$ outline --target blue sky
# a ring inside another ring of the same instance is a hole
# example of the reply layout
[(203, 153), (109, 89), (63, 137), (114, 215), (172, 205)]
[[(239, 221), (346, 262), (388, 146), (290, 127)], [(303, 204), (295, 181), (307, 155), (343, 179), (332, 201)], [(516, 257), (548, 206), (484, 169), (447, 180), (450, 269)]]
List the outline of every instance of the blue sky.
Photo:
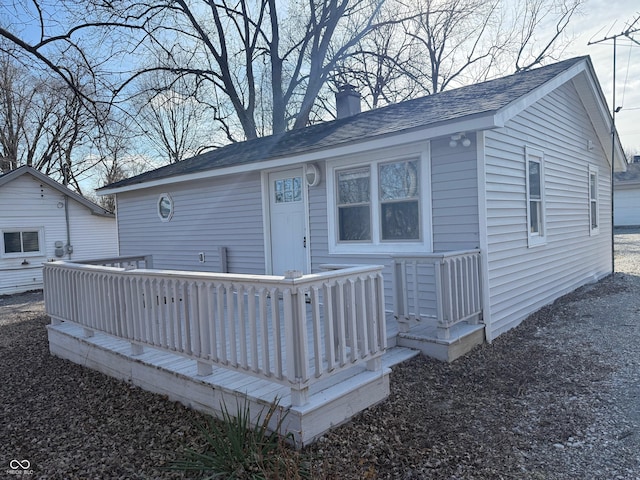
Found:
[[(582, 15), (574, 21), (572, 28), (575, 39), (564, 56), (590, 55), (609, 107), (612, 108), (613, 52), (613, 41), (608, 41), (588, 46), (589, 41), (597, 41), (625, 31), (632, 22), (640, 16), (640, 2), (636, 0), (586, 0)], [(616, 72), (616, 106), (622, 106), (622, 110), (616, 114), (616, 124), (620, 138), (625, 150), (632, 150), (640, 155), (640, 46), (625, 37), (617, 39)], [(640, 43), (640, 30), (633, 36)], [(640, 28), (640, 19), (635, 27)]]

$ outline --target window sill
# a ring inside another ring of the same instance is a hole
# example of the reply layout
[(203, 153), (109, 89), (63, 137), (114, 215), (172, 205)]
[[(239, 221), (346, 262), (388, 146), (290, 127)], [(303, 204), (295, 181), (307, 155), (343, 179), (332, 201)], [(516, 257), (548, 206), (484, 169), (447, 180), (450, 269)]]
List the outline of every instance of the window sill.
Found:
[(534, 248), (544, 246), (547, 244), (546, 237), (528, 237), (528, 248)]
[(329, 246), (329, 254), (369, 255), (404, 253), (428, 252), (432, 249), (423, 242), (407, 242), (405, 243), (390, 243), (368, 244), (363, 243), (343, 244), (335, 244)]
[(45, 257), (45, 256), (44, 252), (39, 252), (17, 253), (3, 253), (0, 257), (6, 259), (32, 258), (37, 257)]

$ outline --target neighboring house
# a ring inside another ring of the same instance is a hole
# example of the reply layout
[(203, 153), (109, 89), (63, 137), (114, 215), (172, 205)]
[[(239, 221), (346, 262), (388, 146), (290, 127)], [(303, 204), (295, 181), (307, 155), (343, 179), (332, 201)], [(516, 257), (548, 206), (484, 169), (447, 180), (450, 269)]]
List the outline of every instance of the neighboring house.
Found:
[[(484, 336), (489, 342), (546, 304), (588, 282), (593, 282), (611, 273), (611, 163), (620, 172), (626, 168), (620, 143), (611, 159), (610, 114), (589, 57), (579, 57), (536, 69), (276, 135), (234, 144), (103, 187), (98, 194), (116, 194), (119, 241), (121, 255), (153, 255), (155, 268), (280, 275), (287, 271), (318, 272), (324, 264), (383, 264), (387, 312), (394, 311), (394, 301), (404, 293), (393, 291), (393, 255), (411, 256), (476, 249), (480, 250)], [(417, 283), (433, 300), (433, 273), (420, 277)], [(353, 91), (340, 92), (354, 107)]]
[(635, 156), (632, 163), (627, 166), (627, 171), (615, 173), (614, 181), (614, 226), (620, 227), (640, 226), (640, 156)]
[(18, 293), (43, 287), (42, 264), (51, 259), (78, 260), (114, 256), (118, 254), (115, 216), (31, 167), (24, 166), (0, 176), (0, 204), (4, 207), (0, 217), (0, 295)]

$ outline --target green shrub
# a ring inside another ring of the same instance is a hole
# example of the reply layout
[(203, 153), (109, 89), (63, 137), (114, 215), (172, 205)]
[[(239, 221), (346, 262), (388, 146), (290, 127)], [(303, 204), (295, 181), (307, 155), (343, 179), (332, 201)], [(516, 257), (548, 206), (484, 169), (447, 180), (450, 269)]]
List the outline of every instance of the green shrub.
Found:
[(172, 469), (200, 473), (204, 479), (235, 479), (239, 480), (250, 479), (297, 479), (310, 478), (310, 463), (297, 451), (289, 446), (285, 440), (294, 441), (293, 435), (289, 433), (284, 437), (278, 433), (286, 417), (286, 413), (280, 418), (274, 431), (268, 429), (269, 422), (278, 411), (278, 398), (270, 404), (265, 416), (261, 415), (261, 423), (251, 428), (249, 403), (246, 399), (241, 409), (239, 404), (237, 417), (232, 415), (225, 404), (221, 404), (222, 420), (207, 416), (204, 422), (197, 426), (204, 444), (201, 449), (185, 448), (182, 458), (172, 464)]

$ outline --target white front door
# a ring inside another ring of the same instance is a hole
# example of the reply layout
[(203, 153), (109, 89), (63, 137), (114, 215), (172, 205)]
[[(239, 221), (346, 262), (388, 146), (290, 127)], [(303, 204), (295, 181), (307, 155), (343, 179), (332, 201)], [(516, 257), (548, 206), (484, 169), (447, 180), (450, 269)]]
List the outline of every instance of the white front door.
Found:
[(278, 172), (269, 173), (270, 230), (272, 275), (282, 275), (288, 270), (297, 270), (307, 273), (307, 263), (306, 246), (307, 242), (305, 224), (305, 192), (302, 169), (296, 169)]

